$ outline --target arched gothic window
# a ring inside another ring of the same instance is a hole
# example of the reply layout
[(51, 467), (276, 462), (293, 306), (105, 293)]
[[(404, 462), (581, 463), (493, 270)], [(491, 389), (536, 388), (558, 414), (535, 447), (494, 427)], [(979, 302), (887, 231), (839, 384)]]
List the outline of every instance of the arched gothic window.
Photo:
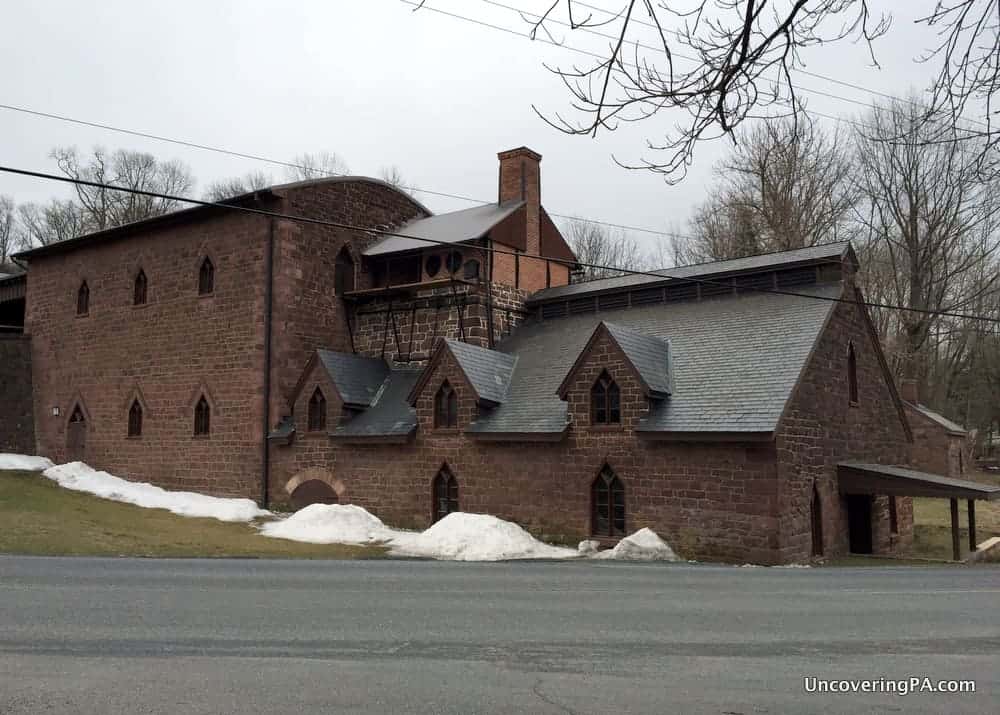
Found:
[(849, 399), (851, 404), (857, 404), (859, 401), (859, 394), (856, 357), (853, 343), (850, 343), (848, 349), (848, 358), (847, 363), (849, 394)]
[(596, 536), (607, 537), (624, 536), (626, 527), (625, 502), (625, 494), (623, 484), (608, 465), (604, 466), (592, 484), (591, 496), (592, 504), (592, 533)]
[(205, 295), (214, 293), (214, 266), (210, 258), (205, 257), (201, 265), (199, 273), (199, 295)]
[(617, 385), (607, 372), (603, 371), (591, 389), (591, 423), (596, 425), (605, 424), (617, 424), (621, 423), (620, 402), (620, 391)]
[(85, 315), (89, 313), (89, 288), (86, 281), (83, 281), (78, 289), (77, 304), (77, 315)]
[(334, 291), (336, 295), (341, 296), (348, 292), (355, 290), (355, 265), (349, 251), (346, 246), (341, 249), (336, 259), (334, 275)]
[(458, 484), (456, 479), (447, 466), (443, 466), (436, 475), (433, 484), (433, 520), (436, 522), (448, 514), (459, 511), (459, 503)]
[(458, 409), (458, 405), (457, 394), (446, 380), (441, 386), (435, 396), (434, 415), (434, 426), (439, 428), (446, 427), (456, 427), (458, 421), (457, 417)]
[(135, 305), (144, 305), (147, 301), (147, 279), (144, 271), (140, 269), (135, 278), (134, 284), (133, 303)]
[(143, 413), (142, 406), (136, 398), (131, 405), (128, 416), (128, 437), (138, 437), (142, 435), (143, 417)]
[(317, 387), (309, 401), (308, 412), (308, 431), (323, 431), (326, 427), (326, 415), (327, 411), (325, 398), (319, 387)]
[(194, 426), (194, 434), (197, 436), (210, 434), (211, 420), (211, 409), (205, 397), (203, 395), (199, 400), (195, 407)]

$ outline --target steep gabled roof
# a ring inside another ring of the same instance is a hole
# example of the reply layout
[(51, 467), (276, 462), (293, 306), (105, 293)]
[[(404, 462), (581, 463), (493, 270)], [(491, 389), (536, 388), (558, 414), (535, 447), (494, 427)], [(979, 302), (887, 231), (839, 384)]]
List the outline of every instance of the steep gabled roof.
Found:
[(517, 361), (515, 356), (476, 346), (452, 339), (443, 339), (439, 343), (410, 394), (408, 400), (410, 404), (415, 404), (420, 393), (446, 350), (452, 355), (475, 394), (477, 400), (492, 405), (497, 405), (505, 400), (513, 371)]
[(671, 389), (669, 358), (670, 345), (667, 340), (638, 332), (617, 324), (601, 321), (596, 327), (560, 384), (557, 393), (560, 398), (565, 398), (565, 394), (578, 369), (585, 361), (592, 347), (602, 335), (607, 335), (616, 344), (625, 356), (647, 395), (659, 399), (669, 396)]
[(391, 370), (369, 408), (328, 432), (332, 438), (350, 442), (380, 441), (405, 442), (412, 436), (417, 427), (416, 411), (406, 400), (421, 373), (420, 370)]
[[(657, 401), (637, 430), (641, 433), (696, 433), (703, 436), (741, 434), (772, 434), (809, 355), (836, 303), (787, 295), (757, 293), (698, 301), (611, 310), (541, 322), (526, 322), (496, 348), (518, 358), (506, 401), (476, 419), (467, 431), (472, 435), (497, 436), (530, 433), (556, 435), (564, 432), (568, 423), (567, 405), (556, 395), (561, 382), (601, 321), (644, 336), (670, 341), (670, 399)], [(841, 297), (841, 284), (797, 287), (796, 292), (829, 299)]]
[(524, 200), (515, 200), (496, 204), (488, 204), (458, 211), (415, 219), (396, 229), (397, 233), (404, 234), (414, 238), (406, 238), (399, 236), (386, 236), (364, 250), (363, 254), (367, 256), (376, 256), (432, 247), (438, 242), (457, 243), (479, 239), (518, 210), (524, 205)]
[(343, 402), (349, 406), (369, 407), (389, 373), (389, 368), (384, 360), (351, 354), (319, 349), (310, 362), (318, 360), (335, 386)]

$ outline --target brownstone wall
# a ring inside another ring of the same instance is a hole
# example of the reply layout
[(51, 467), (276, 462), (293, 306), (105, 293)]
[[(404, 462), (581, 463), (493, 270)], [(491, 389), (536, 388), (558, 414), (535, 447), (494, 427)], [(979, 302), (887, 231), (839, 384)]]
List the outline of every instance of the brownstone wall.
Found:
[[(347, 246), (354, 260), (358, 289), (371, 287), (371, 278), (363, 265), (360, 252), (377, 238), (375, 234), (306, 223), (279, 222), (275, 245), (272, 377), (272, 423), (288, 412), (291, 393), (313, 351), (320, 348), (352, 352), (346, 317), (347, 310), (343, 299), (334, 293), (334, 270), (336, 258), (343, 247)], [(365, 179), (325, 181), (283, 189), (282, 212), (364, 227), (394, 227), (426, 212), (410, 197), (381, 182)]]
[[(891, 381), (878, 358), (876, 343), (863, 314), (856, 307), (839, 303), (833, 310), (829, 322), (804, 371), (796, 391), (783, 416), (776, 439), (780, 493), (780, 551), (782, 560), (802, 560), (809, 556), (811, 549), (810, 507), (814, 481), (819, 489), (823, 522), (824, 552), (828, 557), (848, 552), (847, 503), (838, 492), (836, 463), (850, 460), (903, 466), (909, 463), (911, 446), (890, 385)], [(899, 535), (890, 536), (887, 497), (877, 497), (873, 509), (873, 543), (876, 554), (907, 547), (912, 541), (912, 500), (900, 497), (897, 503)], [(849, 343), (854, 343), (860, 399), (855, 406), (849, 402), (847, 359)]]
[(917, 469), (931, 473), (956, 478), (963, 478), (965, 471), (970, 463), (971, 456), (967, 441), (963, 436), (952, 434), (941, 425), (906, 404), (906, 412), (913, 435), (912, 465)]
[[(122, 240), (96, 242), (73, 251), (32, 259), (28, 279), (27, 331), (31, 334), (37, 450), (57, 462), (66, 460), (67, 420), (78, 402), (88, 418), (84, 459), (91, 465), (126, 478), (212, 494), (257, 497), (262, 469), (263, 273), (267, 219), (246, 214), (230, 213), (153, 230)], [(210, 436), (193, 436), (193, 408), (203, 391), (212, 407)], [(128, 409), (136, 397), (144, 404), (143, 433), (140, 438), (127, 438)], [(206, 255), (215, 265), (215, 291), (208, 296), (198, 295), (198, 271)], [(148, 279), (147, 304), (133, 306), (134, 277), (141, 267)], [(77, 290), (84, 279), (90, 290), (89, 314), (77, 317)]]
[[(275, 449), (272, 488), (273, 499), (288, 499), (283, 485), (304, 474), (340, 484), (349, 501), (365, 507), (390, 524), (426, 528), (432, 517), (431, 481), (444, 463), (459, 480), (461, 510), (487, 512), (519, 523), (545, 539), (573, 543), (590, 535), (591, 483), (606, 462), (626, 485), (627, 533), (649, 525), (687, 558), (774, 563), (778, 556), (775, 456), (770, 445), (672, 443), (637, 440), (631, 430), (647, 404), (618, 350), (607, 344), (596, 344), (592, 359), (583, 364), (568, 393), (574, 425), (565, 440), (557, 443), (491, 443), (472, 440), (463, 433), (478, 409), (466, 381), (447, 352), (429, 379), (416, 407), (420, 424), (413, 442), (406, 445), (374, 445), (342, 444), (314, 437)], [(606, 367), (622, 388), (623, 425), (619, 428), (590, 427), (586, 398), (592, 380)], [(445, 378), (459, 395), (459, 428), (452, 431), (433, 428), (432, 398)]]
[(31, 353), (30, 337), (16, 334), (0, 334), (0, 452), (9, 452), (27, 454), (35, 454), (36, 450), (34, 431), (32, 386)]

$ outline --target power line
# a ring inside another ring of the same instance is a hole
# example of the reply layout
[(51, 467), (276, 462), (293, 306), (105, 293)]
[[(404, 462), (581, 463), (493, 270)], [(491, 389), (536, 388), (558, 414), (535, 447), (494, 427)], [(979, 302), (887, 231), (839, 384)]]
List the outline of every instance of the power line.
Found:
[[(410, 235), (402, 232), (377, 229), (341, 222), (283, 213), (248, 207), (171, 195), (159, 192), (116, 186), (99, 182), (4, 166), (0, 166), (0, 172), (132, 194), (201, 206), (212, 207), (302, 223), (325, 226), (383, 236), (405, 238), (428, 244), (450, 247), (465, 245), (490, 254), (518, 256), (525, 259), (550, 261), (562, 265), (576, 265), (584, 268), (611, 271), (621, 274), (632, 275), (704, 285), (722, 286), (730, 289), (734, 288), (733, 284), (711, 279), (672, 275), (665, 270), (651, 271), (625, 269), (546, 256), (528, 256), (518, 251), (476, 246), (467, 241), (456, 243)], [(845, 299), (771, 288), (740, 286), (741, 290), (861, 306), (902, 311), (941, 317), (951, 317), (995, 323), (1000, 323), (1000, 318), (947, 311), (928, 310), (896, 305)]]
[[(257, 154), (222, 148), (215, 146), (117, 126), (77, 118), (62, 114), (51, 113), (20, 106), (0, 103), (0, 109), (123, 134), (236, 157), (314, 173), (320, 176), (344, 176), (344, 174), (328, 173), (300, 163), (285, 161)], [(674, 232), (668, 232), (639, 226), (635, 226), (559, 213), (550, 212), (550, 216), (570, 220), (577, 220), (588, 223), (666, 237), (691, 238), (691, 236)], [(421, 193), (480, 204), (489, 204), (495, 202), (469, 196), (409, 186), (400, 185), (400, 188), (417, 193)]]
[[(427, 5), (415, 0), (400, 0), (400, 2), (418, 9), (436, 13), (519, 37), (531, 41), (546, 44), (607, 62), (609, 58), (605, 55), (537, 36), (533, 38), (517, 30)], [(875, 128), (864, 123), (841, 116), (828, 114), (803, 107), (798, 110), (807, 115), (824, 118), (860, 129), (875, 130)], [(817, 90), (791, 85), (796, 89), (821, 95), (834, 99), (869, 107), (866, 103)], [(982, 133), (976, 132), (946, 140), (938, 140), (939, 144), (946, 141), (953, 143), (982, 137)], [(892, 143), (909, 146), (925, 146), (925, 142), (908, 142), (896, 141)], [(639, 70), (638, 65), (620, 60), (623, 65)], [(793, 107), (786, 102), (780, 102), (791, 109)], [(524, 14), (533, 15), (535, 14), (517, 10)], [(683, 238), (682, 234), (673, 234)], [(500, 4), (484, 0), (493, 4)]]
[[(815, 72), (799, 67), (795, 71), (800, 74), (812, 77), (848, 88), (853, 89), (886, 99), (909, 104), (919, 109), (927, 110), (931, 108), (917, 101), (877, 90), (830, 76)], [(571, 0), (577, 5), (615, 17), (619, 14), (610, 10), (586, 3), (579, 0)], [(660, 31), (656, 24), (632, 17), (632, 22)], [(958, 117), (961, 121), (988, 127), (989, 123), (973, 118)], [(676, 30), (671, 32), (676, 36), (681, 36)], [(684, 59), (693, 59), (688, 57)]]

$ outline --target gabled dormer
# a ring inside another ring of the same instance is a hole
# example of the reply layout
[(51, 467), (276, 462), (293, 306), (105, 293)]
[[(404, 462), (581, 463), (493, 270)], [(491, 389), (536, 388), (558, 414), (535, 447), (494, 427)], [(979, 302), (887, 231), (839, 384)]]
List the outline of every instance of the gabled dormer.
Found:
[(558, 396), (569, 403), (568, 408), (573, 425), (585, 429), (634, 429), (652, 407), (669, 399), (672, 392), (670, 342), (666, 340), (602, 321), (595, 329), (557, 390)]

